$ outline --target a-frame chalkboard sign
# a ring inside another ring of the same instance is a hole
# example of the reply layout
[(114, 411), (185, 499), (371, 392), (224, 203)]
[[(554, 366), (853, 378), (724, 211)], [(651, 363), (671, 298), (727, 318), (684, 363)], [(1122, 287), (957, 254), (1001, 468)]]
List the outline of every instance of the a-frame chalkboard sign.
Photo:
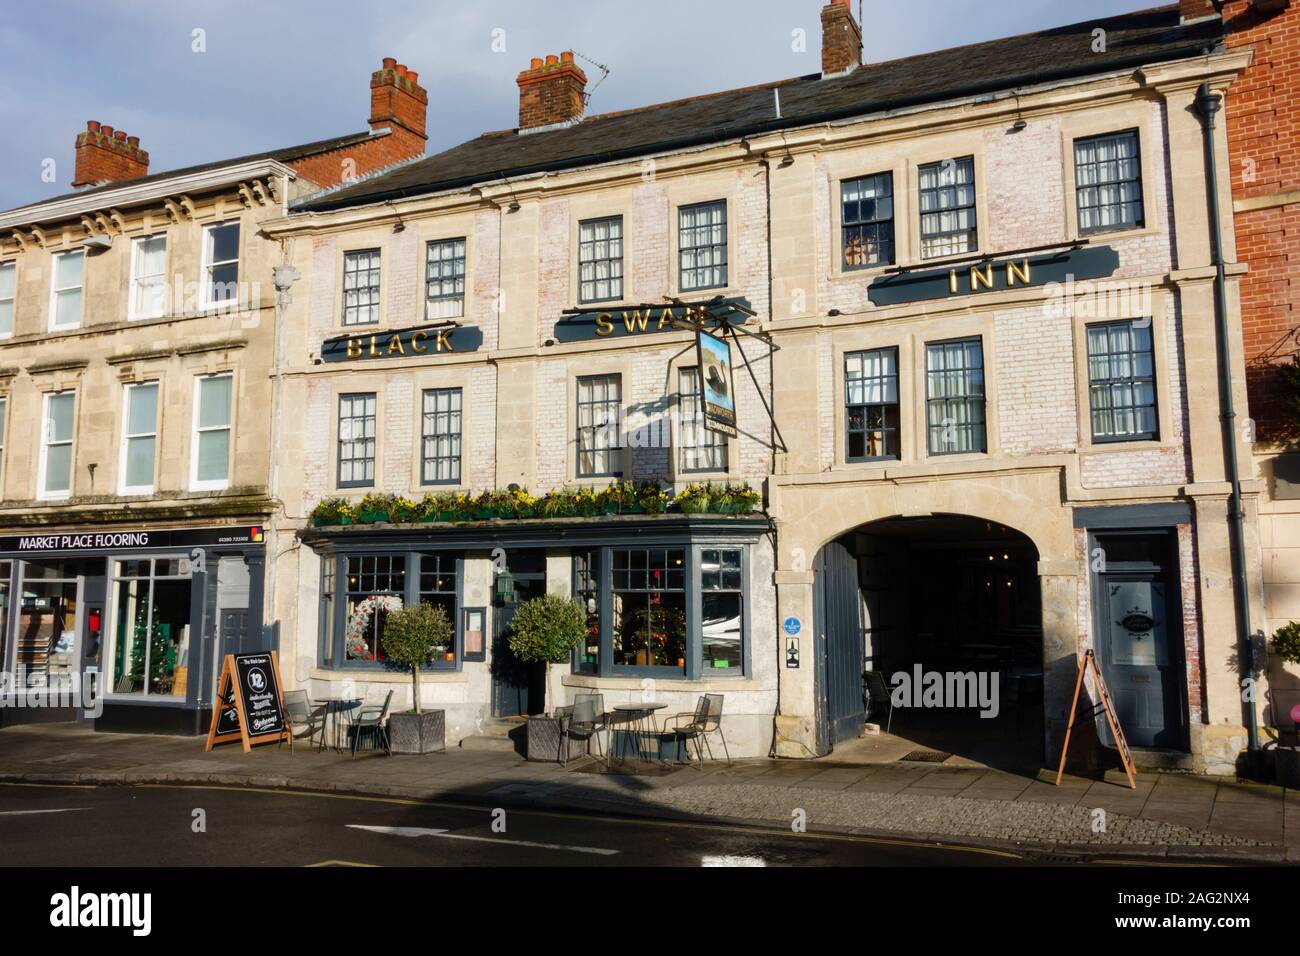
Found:
[(253, 745), (288, 740), (291, 732), (285, 721), (282, 687), (277, 651), (236, 655), (230, 654), (225, 656), (218, 684), (218, 690), (205, 751), (211, 751), (216, 744), (240, 740), (245, 752), (250, 752)]
[[(1088, 648), (1078, 663), (1079, 670), (1056, 782), (1059, 787), (1062, 779), (1071, 735), (1077, 721), (1095, 719), (1098, 710), (1104, 710), (1118, 752), (1122, 762), (1131, 788), (1136, 789), (1135, 766), (1110, 693), (1092, 648)], [(1085, 675), (1090, 669), (1099, 698), (1099, 703), (1092, 705), (1082, 714), (1077, 713)]]

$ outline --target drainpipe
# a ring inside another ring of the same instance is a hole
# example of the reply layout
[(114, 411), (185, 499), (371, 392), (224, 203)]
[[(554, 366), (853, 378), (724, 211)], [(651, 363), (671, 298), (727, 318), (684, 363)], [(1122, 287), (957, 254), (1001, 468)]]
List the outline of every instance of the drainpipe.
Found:
[[(1202, 119), (1209, 206), (1209, 214), (1215, 270), (1215, 304), (1219, 352), (1218, 356), (1220, 393), (1228, 479), (1230, 483), (1229, 513), (1232, 535), (1230, 543), (1236, 585), (1234, 592), (1239, 631), (1239, 672), (1244, 680), (1254, 678), (1254, 651), (1250, 613), (1242, 501), (1230, 359), (1228, 311), (1214, 135), (1216, 115), (1222, 107), (1221, 96), (1211, 93), (1208, 82), (1202, 82), (1194, 102)], [(1248, 760), (1251, 776), (1258, 778), (1261, 770), (1261, 752), (1256, 708), (1252, 696), (1244, 705), (1248, 734)]]

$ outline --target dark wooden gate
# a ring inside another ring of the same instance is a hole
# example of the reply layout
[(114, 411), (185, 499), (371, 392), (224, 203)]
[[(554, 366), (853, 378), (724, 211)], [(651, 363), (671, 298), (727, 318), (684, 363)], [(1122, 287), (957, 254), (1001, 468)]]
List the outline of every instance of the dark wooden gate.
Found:
[(831, 542), (820, 550), (814, 566), (814, 597), (820, 674), (825, 704), (824, 716), (830, 744), (860, 736), (865, 725), (865, 707), (862, 676), (865, 657), (865, 641), (861, 622), (858, 571), (856, 557), (840, 542)]

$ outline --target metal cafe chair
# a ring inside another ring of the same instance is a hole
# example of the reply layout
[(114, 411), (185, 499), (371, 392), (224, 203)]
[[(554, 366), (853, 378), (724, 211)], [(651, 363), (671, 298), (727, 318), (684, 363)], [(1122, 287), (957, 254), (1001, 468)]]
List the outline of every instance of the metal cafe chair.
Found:
[(705, 749), (711, 760), (716, 760), (711, 748), (709, 735), (716, 733), (721, 740), (728, 767), (732, 764), (722, 727), (723, 694), (705, 694), (700, 697), (695, 712), (679, 714), (670, 719), (671, 725), (665, 727), (665, 732), (681, 739), (689, 757), (689, 741), (694, 741), (698, 764), (697, 769), (702, 770)]
[(874, 670), (863, 671), (865, 705), (868, 720), (874, 710), (881, 706), (888, 706), (886, 733), (892, 733), (892, 714), (893, 708), (892, 695), (886, 682), (883, 672)]
[(352, 758), (356, 759), (357, 751), (363, 736), (372, 740), (376, 738), (382, 743), (386, 753), (391, 754), (390, 745), (385, 723), (393, 695), (393, 691), (389, 690), (382, 706), (378, 705), (361, 706), (352, 724), (353, 737)]
[(576, 696), (571, 710), (561, 724), (560, 759), (562, 766), (566, 768), (570, 739), (585, 741), (587, 755), (590, 756), (591, 740), (596, 740), (598, 758), (608, 767), (608, 757), (601, 747), (598, 733), (607, 729), (606, 720), (603, 703), (603, 694), (581, 694)]
[[(317, 730), (321, 731), (322, 745), (324, 741), (326, 705), (313, 705), (306, 690), (285, 691), (284, 698), (284, 714), (289, 733), (291, 756), (295, 749), (293, 729), (298, 726), (306, 726), (308, 730), (307, 738), (309, 744), (314, 740)], [(282, 738), (278, 746), (282, 748), (284, 742)]]

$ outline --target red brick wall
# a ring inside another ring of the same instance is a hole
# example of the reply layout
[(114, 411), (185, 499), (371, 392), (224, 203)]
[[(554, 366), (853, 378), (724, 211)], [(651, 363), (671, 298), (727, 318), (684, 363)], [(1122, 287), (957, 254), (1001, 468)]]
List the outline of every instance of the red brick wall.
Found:
[(75, 142), (75, 165), (72, 186), (77, 187), (111, 181), (128, 180), (148, 175), (149, 154), (139, 147), (139, 138), (109, 127), (102, 127), (97, 121), (89, 120), (86, 131), (79, 133)]
[(558, 56), (548, 55), (545, 60), (534, 58), (529, 69), (520, 73), (517, 78), (520, 94), (519, 117), (519, 129), (527, 129), (567, 122), (582, 116), (585, 106), (584, 90), (587, 79), (585, 73), (574, 62), (572, 52), (567, 51)]
[(357, 178), (402, 161), (423, 155), (426, 140), (400, 127), (393, 127), (390, 135), (378, 136), (358, 144), (286, 163), (302, 176), (323, 187), (338, 185), (346, 178)]
[(861, 29), (852, 11), (850, 0), (833, 0), (821, 10), (822, 34), (822, 73), (827, 74), (841, 73), (861, 64), (862, 46), (862, 36)]
[[(1254, 48), (1251, 67), (1233, 83), (1227, 97), (1226, 112), (1234, 201), (1263, 200), (1300, 190), (1300, 4), (1293, 0), (1287, 9), (1272, 15), (1259, 13), (1249, 0), (1228, 0), (1223, 10), (1231, 50)], [(1288, 335), (1296, 332), (1300, 291), (1296, 272), (1300, 267), (1300, 201), (1235, 213), (1238, 258), (1250, 265), (1241, 285), (1243, 330), (1251, 417), (1256, 421), (1258, 437), (1267, 440), (1280, 421), (1281, 408), (1273, 386), (1277, 360), (1293, 353), (1296, 343), (1284, 344)]]

